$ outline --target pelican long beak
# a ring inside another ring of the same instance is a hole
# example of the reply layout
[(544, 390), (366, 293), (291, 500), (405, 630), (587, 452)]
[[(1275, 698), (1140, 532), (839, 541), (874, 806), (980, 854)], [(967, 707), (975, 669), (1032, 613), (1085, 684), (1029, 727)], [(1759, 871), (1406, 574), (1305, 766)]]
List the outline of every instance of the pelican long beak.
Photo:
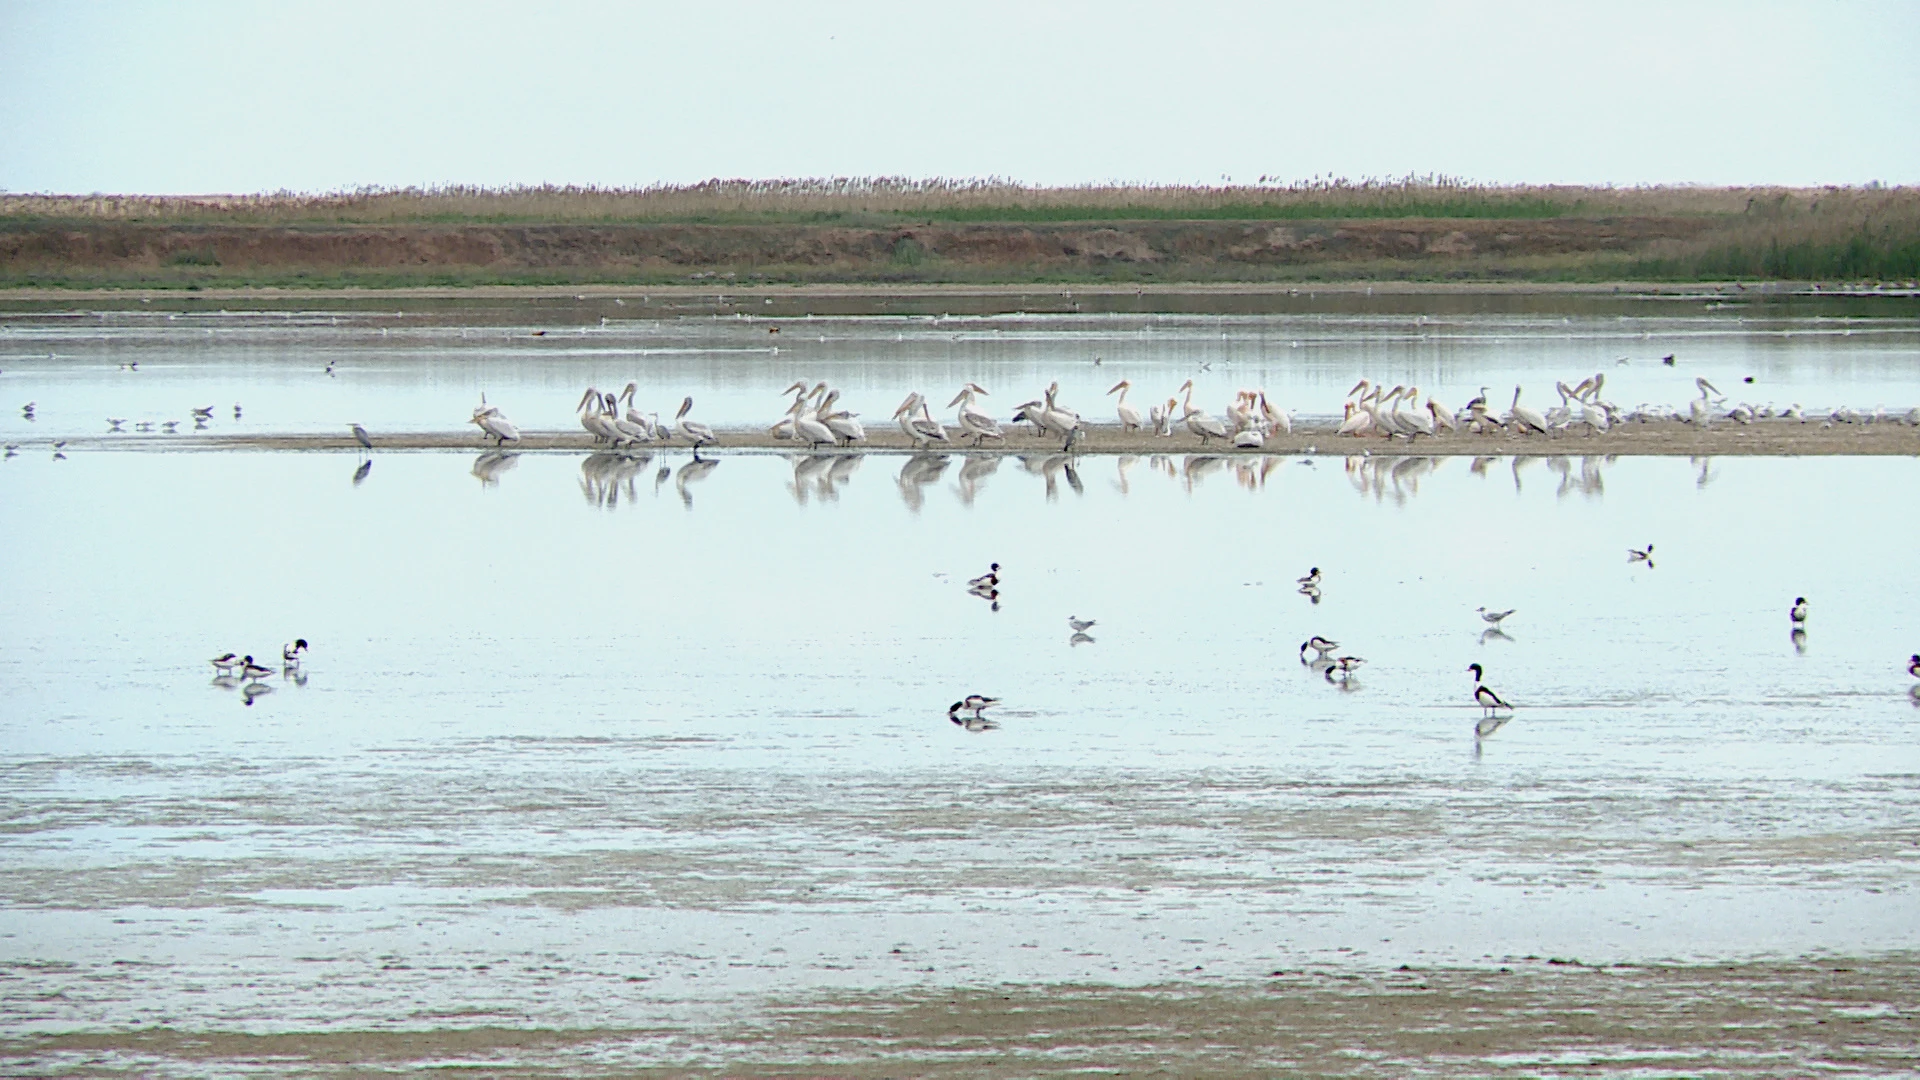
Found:
[(1107, 391), (1107, 395), (1111, 395), (1117, 391), (1130, 387), (1130, 382), (1126, 380), (1122, 380)]
[(1184, 382), (1176, 393), (1193, 389), (1193, 382), (1190, 378)]
[(676, 414), (676, 420), (684, 417), (692, 408), (693, 400), (689, 395), (683, 402), (683, 404)]
[(970, 392), (970, 388), (963, 388), (949, 403), (948, 407), (952, 407), (959, 404), (966, 399)]
[(990, 393), (976, 383), (970, 382), (966, 384), (969, 389), (982, 396), (990, 396)]
[(801, 381), (797, 381), (782, 391), (782, 395), (790, 393), (804, 393), (806, 389), (805, 381)]
[(1370, 386), (1370, 381), (1362, 377), (1348, 393), (1349, 397), (1359, 393)]
[(1703, 379), (1701, 381), (1702, 386), (1706, 389), (1717, 395), (1722, 393), (1711, 383)]
[(577, 411), (585, 408), (589, 402), (598, 401), (598, 393), (597, 388), (589, 387), (576, 407)]
[(895, 411), (892, 417), (897, 418), (906, 413), (915, 406), (918, 395), (915, 393), (910, 393), (907, 397)]

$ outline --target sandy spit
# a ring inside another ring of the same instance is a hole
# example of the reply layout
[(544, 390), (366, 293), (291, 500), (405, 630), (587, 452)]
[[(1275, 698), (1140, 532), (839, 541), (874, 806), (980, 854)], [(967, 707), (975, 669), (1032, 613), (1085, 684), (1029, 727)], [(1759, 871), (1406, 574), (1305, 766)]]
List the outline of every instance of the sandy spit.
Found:
[[(1291, 454), (1451, 456), (1560, 455), (1751, 456), (1920, 455), (1920, 428), (1896, 421), (1826, 426), (1823, 422), (1769, 420), (1743, 425), (1728, 421), (1704, 430), (1672, 421), (1623, 425), (1603, 434), (1515, 435), (1454, 433), (1416, 440), (1339, 437), (1324, 425), (1299, 425), (1292, 435), (1271, 439), (1258, 449), (1236, 449), (1216, 439), (1205, 442), (1180, 427), (1172, 437), (1158, 437), (1109, 425), (1090, 425), (1074, 447), (1076, 454)], [(67, 450), (229, 450), (356, 451), (360, 448), (345, 434), (227, 435), (121, 435), (69, 439)], [(374, 432), (375, 450), (484, 450), (494, 445), (472, 432)], [(896, 426), (870, 428), (868, 441), (849, 448), (819, 447), (818, 453), (977, 451), (955, 428), (950, 443), (916, 447)], [(776, 439), (763, 430), (722, 430), (705, 451), (807, 451), (790, 440)], [(506, 444), (507, 450), (588, 452), (599, 448), (585, 431), (527, 432), (519, 441)], [(1059, 437), (1036, 437), (1023, 429), (1001, 442), (987, 441), (977, 452), (1031, 455), (1061, 452)], [(678, 437), (649, 446), (633, 447), (629, 452), (688, 450), (691, 444)], [(21, 441), (22, 448), (49, 445), (45, 439)]]

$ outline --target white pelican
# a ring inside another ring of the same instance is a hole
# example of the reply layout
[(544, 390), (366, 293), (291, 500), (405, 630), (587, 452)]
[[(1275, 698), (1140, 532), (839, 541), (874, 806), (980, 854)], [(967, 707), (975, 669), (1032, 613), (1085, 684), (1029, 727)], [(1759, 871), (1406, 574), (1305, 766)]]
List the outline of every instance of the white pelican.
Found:
[(517, 430), (500, 410), (497, 406), (487, 405), (483, 393), (481, 407), (476, 409), (471, 421), (482, 430), (483, 436), (494, 436), (500, 445), (509, 440), (518, 440), (520, 436)]
[(1263, 389), (1258, 396), (1259, 408), (1270, 430), (1285, 435), (1290, 435), (1292, 431), (1292, 419), (1289, 414), (1275, 408), (1269, 402)]
[(1265, 434), (1259, 425), (1250, 425), (1234, 433), (1232, 437), (1232, 443), (1236, 448), (1251, 449), (1261, 447), (1264, 443)]
[(1498, 612), (1491, 612), (1485, 606), (1481, 606), (1477, 610), (1483, 620), (1497, 629), (1504, 618), (1513, 614), (1516, 609), (1510, 609)]
[(1156, 436), (1170, 435), (1171, 412), (1175, 402), (1171, 398), (1165, 405), (1155, 404), (1149, 408), (1149, 418), (1151, 429)]
[(308, 644), (304, 638), (297, 638), (294, 642), (283, 647), (283, 664), (289, 667), (297, 666), (300, 662), (303, 654), (308, 648)]
[(1547, 431), (1547, 423), (1545, 417), (1538, 411), (1520, 403), (1521, 387), (1516, 386), (1513, 402), (1510, 408), (1511, 421), (1514, 426), (1523, 432), (1530, 428), (1544, 435)]
[(610, 443), (617, 443), (624, 437), (610, 422), (604, 411), (605, 407), (599, 391), (594, 387), (589, 387), (577, 407), (582, 427), (594, 437), (594, 441), (606, 440)]
[(1236, 434), (1253, 424), (1254, 416), (1254, 408), (1255, 396), (1253, 392), (1245, 389), (1237, 392), (1233, 401), (1228, 407), (1227, 416), (1231, 431)]
[(1805, 597), (1797, 597), (1789, 612), (1791, 621), (1795, 624), (1805, 624), (1808, 616), (1808, 607)]
[(1300, 645), (1300, 655), (1304, 661), (1308, 649), (1314, 650), (1318, 656), (1323, 658), (1328, 654), (1339, 647), (1339, 642), (1330, 640), (1318, 635), (1316, 635)]
[(969, 381), (949, 404), (949, 406), (959, 405), (958, 424), (964, 434), (973, 436), (977, 448), (986, 437), (1004, 441), (1005, 436), (997, 420), (974, 404), (975, 394), (983, 395), (988, 392)]
[(970, 588), (978, 589), (996, 587), (998, 582), (998, 571), (1001, 565), (996, 562), (990, 564), (988, 573), (972, 579), (968, 583)]
[[(1396, 403), (1394, 414), (1397, 423), (1403, 420), (1409, 436), (1420, 435), (1433, 436), (1435, 427), (1434, 418), (1431, 412), (1423, 408), (1417, 408), (1415, 412), (1408, 414), (1401, 413)], [(1417, 401), (1419, 395), (1417, 386), (1412, 386), (1406, 393), (1407, 400)]]
[(1063, 436), (1068, 436), (1079, 427), (1081, 422), (1078, 414), (1057, 404), (1056, 399), (1059, 389), (1057, 381), (1050, 384), (1044, 395), (1044, 406), (1040, 414), (1041, 425), (1048, 431)]
[(1654, 549), (1654, 545), (1650, 543), (1643, 549), (1628, 548), (1628, 562), (1645, 561), (1651, 565), (1651, 555)]
[[(916, 448), (923, 448), (935, 441), (950, 442), (949, 437), (943, 425), (931, 417), (924, 396), (913, 391), (897, 410), (894, 415), (901, 428), (913, 441)], [(916, 418), (915, 411), (923, 414)]]
[(1123, 432), (1143, 428), (1141, 415), (1137, 409), (1127, 404), (1126, 397), (1131, 387), (1130, 381), (1123, 379), (1107, 392), (1108, 396), (1118, 391), (1120, 396), (1116, 406), (1116, 411), (1121, 422)]
[(648, 443), (654, 440), (650, 426), (644, 423), (637, 424), (620, 417), (618, 411), (618, 400), (614, 394), (606, 394), (604, 398), (602, 420), (619, 436), (613, 441), (617, 447), (637, 443)]
[(842, 410), (833, 412), (833, 407), (840, 395), (840, 391), (836, 389), (831, 391), (822, 402), (816, 413), (816, 417), (822, 420), (835, 435), (847, 445), (867, 438), (864, 428), (859, 422), (856, 414)]
[(1359, 437), (1368, 434), (1373, 426), (1373, 415), (1368, 409), (1349, 401), (1345, 406), (1346, 413), (1345, 418), (1337, 430), (1335, 435), (1348, 435)]
[(696, 450), (704, 443), (711, 443), (716, 441), (711, 428), (702, 423), (685, 420), (693, 405), (693, 399), (688, 395), (676, 415), (676, 427), (679, 434), (690, 442)]
[(1303, 588), (1317, 587), (1320, 583), (1322, 577), (1320, 567), (1311, 567), (1309, 574), (1297, 579), (1297, 584)]
[(230, 652), (219, 657), (213, 658), (210, 662), (219, 674), (228, 675), (244, 664), (252, 662), (250, 656), (242, 658)]
[(782, 394), (794, 394), (795, 398), (788, 408), (783, 418), (768, 429), (769, 435), (776, 439), (794, 439), (794, 419), (807, 397), (807, 383), (803, 380), (798, 380), (783, 391)]
[(1084, 632), (1094, 626), (1097, 620), (1080, 620), (1075, 616), (1070, 616), (1068, 622), (1072, 630), (1077, 633)]
[[(807, 442), (809, 449), (814, 449), (822, 445), (838, 445), (838, 439), (833, 429), (818, 416), (817, 412), (809, 414), (805, 403), (806, 399), (800, 399), (796, 404), (795, 412), (791, 419), (795, 441)], [(821, 387), (824, 394), (825, 383), (821, 383)]]
[(1203, 447), (1212, 438), (1228, 439), (1228, 431), (1223, 423), (1207, 414), (1204, 410), (1194, 407), (1192, 403), (1193, 382), (1189, 378), (1180, 389), (1186, 394), (1183, 404), (1183, 418), (1190, 432), (1201, 437)]
[(623, 419), (628, 423), (646, 430), (650, 437), (656, 439), (662, 437), (663, 433), (659, 428), (656, 414), (649, 415), (640, 413), (635, 406), (635, 396), (637, 392), (637, 382), (629, 382), (616, 400), (626, 402), (626, 409)]
[(1512, 711), (1512, 706), (1499, 697), (1497, 693), (1483, 684), (1483, 670), (1480, 664), (1474, 663), (1467, 668), (1474, 676), (1475, 682), (1474, 699), (1485, 711), (1485, 716), (1492, 717), (1497, 710)]

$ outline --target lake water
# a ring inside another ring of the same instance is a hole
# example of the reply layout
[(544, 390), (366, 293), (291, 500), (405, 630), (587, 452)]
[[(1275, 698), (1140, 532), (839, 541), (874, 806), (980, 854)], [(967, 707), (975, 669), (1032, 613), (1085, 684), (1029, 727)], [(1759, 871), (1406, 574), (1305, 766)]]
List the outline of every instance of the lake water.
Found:
[[(1011, 982), (1148, 983), (1251, 980), (1282, 964), (1483, 964), (1526, 954), (1603, 961), (1874, 954), (1920, 947), (1920, 706), (1903, 666), (1920, 641), (1911, 594), (1913, 459), (1016, 459), (660, 455), (632, 465), (575, 454), (394, 454), (270, 453), (50, 453), (38, 448), (0, 466), (6, 560), (0, 572), (0, 1014), (0, 1032), (167, 1027), (253, 1031), (592, 1023), (595, 1019), (722, 1015), (771, 993)], [(272, 675), (261, 697), (211, 684), (207, 658), (230, 649), (268, 656), (296, 635), (313, 643), (301, 680)], [(1317, 632), (1368, 662), (1344, 687), (1301, 666), (1297, 643)], [(1465, 665), (1478, 660), (1516, 715), (1482, 741)], [(947, 704), (971, 691), (1001, 696), (997, 729), (972, 733), (947, 722)], [(1004, 567), (998, 611), (963, 586), (994, 560)], [(1478, 605), (1516, 609), (1502, 638), (1485, 638)], [(1797, 643), (1785, 611), (1802, 594), (1814, 613)], [(1293, 585), (1313, 565), (1325, 575), (1318, 604)], [(1091, 642), (1070, 642), (1072, 616), (1096, 619)], [(1654, 566), (1625, 557), (1651, 541)]]
[(929, 298), (895, 314), (803, 316), (792, 298), (648, 301), (604, 297), (538, 303), (396, 301), (391, 309), (339, 302), (323, 309), (225, 310), (184, 297), (84, 311), (19, 308), (0, 316), (0, 439), (104, 435), (109, 417), (195, 430), (191, 408), (214, 409), (202, 431), (213, 434), (339, 433), (356, 421), (375, 433), (471, 431), (466, 420), (483, 392), (526, 431), (579, 430), (573, 413), (586, 385), (615, 390), (637, 381), (639, 407), (670, 418), (685, 395), (695, 397), (693, 417), (718, 427), (768, 426), (783, 415), (781, 389), (796, 380), (829, 380), (868, 424), (884, 423), (909, 389), (922, 390), (940, 406), (969, 378), (993, 392), (983, 404), (1002, 417), (1058, 379), (1062, 400), (1091, 418), (1112, 419), (1108, 388), (1127, 377), (1141, 411), (1192, 377), (1198, 402), (1218, 414), (1240, 387), (1265, 387), (1276, 405), (1309, 418), (1334, 416), (1357, 377), (1417, 385), (1459, 407), (1486, 385), (1499, 405), (1522, 383), (1537, 407), (1554, 401), (1553, 383), (1605, 372), (1607, 398), (1627, 408), (1647, 403), (1682, 406), (1704, 375), (1733, 401), (1905, 411), (1920, 402), (1920, 304), (1904, 299), (1730, 303), (1719, 300), (1541, 297), (1263, 297), (1265, 313), (1250, 313), (1223, 297), (1213, 311), (1058, 313), (1047, 309), (1079, 302), (1053, 294), (1032, 296), (1033, 314), (963, 313), (980, 298)]
[[(483, 390), (526, 429), (570, 430), (580, 388), (636, 381), (663, 412), (689, 392), (715, 425), (771, 424), (788, 380), (831, 379), (872, 421), (909, 391), (987, 383), (1002, 412), (1052, 379), (1089, 416), (1123, 375), (1141, 403), (1192, 375), (1209, 403), (1254, 384), (1306, 415), (1331, 413), (1357, 375), (1422, 384), (1445, 399), (1605, 371), (1613, 401), (1680, 404), (1703, 373), (1739, 400), (1903, 408), (1920, 401), (1920, 321), (1903, 306), (1612, 300), (1271, 300), (1271, 310), (1057, 312), (1003, 316), (927, 298), (883, 316), (803, 315), (789, 303), (480, 303), (230, 312), (187, 300), (0, 314), (0, 437), (23, 444), (0, 479), (0, 1033), (518, 1028), (742, 1018), (770, 996), (997, 985), (1244, 986), (1279, 967), (1488, 966), (1531, 955), (1608, 962), (1894, 955), (1920, 948), (1920, 696), (1903, 668), (1920, 641), (1912, 594), (1914, 458), (984, 456), (166, 452), (45, 444), (214, 406), (209, 434), (459, 430)], [(313, 643), (303, 670), (247, 690), (215, 681), (207, 658), (232, 650), (267, 658), (296, 636)], [(1298, 643), (1320, 633), (1367, 663), (1343, 683), (1301, 664)], [(1515, 714), (1483, 739), (1466, 665), (1477, 661)], [(949, 723), (948, 703), (974, 692), (1002, 697), (989, 731)], [(997, 604), (964, 588), (993, 561), (1003, 566)], [(1318, 602), (1293, 584), (1314, 566), (1324, 573)], [(1801, 637), (1786, 615), (1798, 595), (1813, 611)], [(1516, 611), (1489, 637), (1478, 606)]]

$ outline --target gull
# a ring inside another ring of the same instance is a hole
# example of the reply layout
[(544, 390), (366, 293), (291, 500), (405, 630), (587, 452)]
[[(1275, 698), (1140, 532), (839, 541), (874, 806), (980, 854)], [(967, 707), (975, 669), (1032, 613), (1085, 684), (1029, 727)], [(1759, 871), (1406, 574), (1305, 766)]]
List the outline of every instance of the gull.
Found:
[(1481, 606), (1477, 610), (1483, 620), (1497, 629), (1504, 618), (1514, 613), (1515, 609), (1498, 612), (1491, 612), (1485, 607)]
[(1798, 626), (1806, 623), (1808, 616), (1808, 607), (1805, 597), (1797, 597), (1789, 612), (1791, 621)]
[(193, 416), (200, 419), (210, 419), (214, 407), (209, 406), (207, 407), (194, 407), (190, 409)]
[(107, 418), (110, 428), (110, 432), (120, 432), (123, 430), (122, 425), (126, 422), (125, 419)]
[(1070, 616), (1068, 621), (1071, 628), (1075, 633), (1083, 633), (1095, 625), (1097, 620), (1080, 620), (1075, 616)]

